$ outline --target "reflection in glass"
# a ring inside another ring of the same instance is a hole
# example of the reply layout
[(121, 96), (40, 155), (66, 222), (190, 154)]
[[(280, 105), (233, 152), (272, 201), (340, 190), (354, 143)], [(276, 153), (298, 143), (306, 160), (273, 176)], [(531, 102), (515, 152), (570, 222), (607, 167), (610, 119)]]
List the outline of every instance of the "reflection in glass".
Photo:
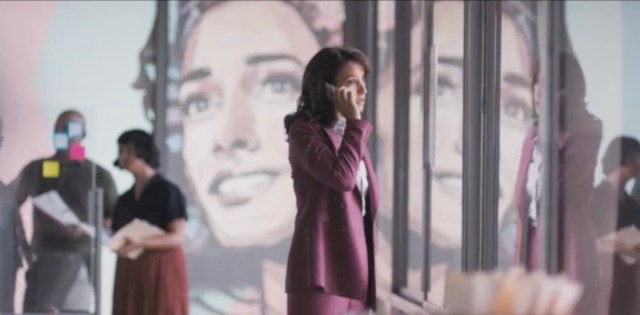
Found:
[[(169, 72), (171, 84), (168, 88), (170, 97), (167, 113), (167, 142), (171, 151), (169, 173), (185, 190), (189, 202), (188, 257), (193, 311), (205, 313), (215, 310), (223, 314), (251, 313), (255, 314), (285, 314), (284, 270), (296, 210), (287, 155), (287, 144), (281, 127), (283, 116), (294, 111), (305, 63), (323, 46), (341, 44), (343, 5), (340, 1), (280, 1), (258, 2), (230, 1), (180, 1), (175, 14), (177, 19)], [(150, 74), (142, 72), (140, 87), (151, 93)], [(143, 63), (153, 63), (152, 59), (142, 53)], [(149, 98), (146, 109), (155, 110)], [(144, 49), (153, 49), (151, 44)]]

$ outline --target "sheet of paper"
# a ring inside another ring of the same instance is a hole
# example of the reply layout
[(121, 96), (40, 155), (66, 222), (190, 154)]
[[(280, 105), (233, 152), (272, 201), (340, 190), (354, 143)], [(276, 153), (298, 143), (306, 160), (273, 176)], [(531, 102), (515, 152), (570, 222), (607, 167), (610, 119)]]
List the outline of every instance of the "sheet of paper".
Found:
[(52, 190), (38, 196), (32, 198), (32, 201), (36, 207), (52, 218), (54, 219), (63, 225), (76, 225), (88, 235), (94, 238), (95, 234), (95, 227), (79, 220), (79, 219), (73, 211), (62, 198), (56, 190)]
[[(157, 236), (165, 234), (165, 231), (143, 220), (135, 219), (134, 220), (122, 228), (107, 242), (106, 246), (115, 252), (125, 245), (125, 244), (128, 239), (138, 240), (149, 237)], [(143, 252), (142, 248), (141, 250), (130, 251), (126, 256), (131, 259), (137, 259)]]
[(87, 235), (93, 238), (95, 235), (95, 227), (89, 224), (83, 222), (79, 222), (81, 223), (78, 223), (79, 228), (83, 230)]
[(38, 196), (32, 198), (33, 203), (43, 212), (57, 221), (64, 225), (76, 225), (80, 223), (80, 221), (76, 215), (68, 206), (56, 190), (52, 190)]

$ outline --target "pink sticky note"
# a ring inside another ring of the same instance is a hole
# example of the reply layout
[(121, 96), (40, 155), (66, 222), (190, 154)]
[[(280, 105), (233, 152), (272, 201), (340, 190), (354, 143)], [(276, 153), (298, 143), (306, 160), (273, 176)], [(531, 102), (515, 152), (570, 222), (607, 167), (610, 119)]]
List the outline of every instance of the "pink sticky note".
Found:
[(71, 144), (70, 147), (69, 152), (69, 156), (70, 160), (75, 161), (83, 161), (85, 158), (85, 149), (83, 146), (76, 144)]

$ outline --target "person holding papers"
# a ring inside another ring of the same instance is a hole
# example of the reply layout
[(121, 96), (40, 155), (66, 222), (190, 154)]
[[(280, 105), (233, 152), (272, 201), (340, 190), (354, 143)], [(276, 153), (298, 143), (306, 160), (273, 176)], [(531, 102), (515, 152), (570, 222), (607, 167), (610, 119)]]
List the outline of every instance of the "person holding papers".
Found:
[[(629, 137), (617, 137), (611, 141), (606, 150), (602, 160), (602, 169), (605, 177), (595, 189), (593, 197), (593, 220), (600, 237), (628, 227), (640, 228), (640, 206), (625, 190), (625, 185), (632, 179), (640, 174), (640, 141)], [(634, 253), (634, 248), (618, 247), (614, 256), (610, 251), (604, 251), (600, 254), (605, 288), (603, 298), (607, 300), (610, 314), (614, 315), (639, 314), (638, 301), (639, 286), (638, 281), (640, 274), (638, 270), (638, 264), (633, 258), (639, 258), (638, 253)]]
[(114, 181), (109, 172), (84, 156), (82, 141), (85, 137), (85, 118), (79, 111), (68, 110), (61, 113), (56, 119), (53, 136), (56, 153), (51, 157), (34, 160), (21, 170), (19, 177), (11, 184), (15, 186), (10, 212), (17, 216), (21, 206), (29, 197), (34, 204), (33, 219), (33, 235), (29, 248), (22, 228), (19, 237), (26, 260), (30, 265), (26, 275), (26, 291), (24, 299), (24, 313), (75, 312), (87, 312), (91, 310), (92, 300), (90, 294), (93, 289), (88, 272), (87, 262), (91, 254), (92, 244), (91, 234), (95, 233), (88, 224), (89, 215), (88, 202), (89, 190), (93, 187), (102, 188), (104, 193), (103, 207), (105, 220), (109, 218), (117, 197), (117, 192)]
[[(118, 199), (114, 212), (113, 225), (114, 238), (124, 238), (124, 242), (110, 242), (110, 244), (121, 243), (116, 249), (120, 256), (117, 262), (113, 303), (113, 315), (188, 315), (188, 286), (185, 254), (182, 249), (185, 236), (186, 215), (185, 197), (179, 188), (156, 172), (159, 162), (159, 154), (151, 135), (141, 130), (130, 130), (123, 133), (118, 139), (119, 155), (115, 165), (131, 173), (135, 181), (134, 185)], [(154, 229), (160, 229), (161, 233), (155, 233)]]

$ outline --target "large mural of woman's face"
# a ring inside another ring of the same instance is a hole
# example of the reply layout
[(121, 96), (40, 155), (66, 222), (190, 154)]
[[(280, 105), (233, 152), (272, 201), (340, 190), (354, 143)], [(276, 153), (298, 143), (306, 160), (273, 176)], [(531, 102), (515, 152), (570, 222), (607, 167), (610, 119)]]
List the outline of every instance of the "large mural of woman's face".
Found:
[(229, 1), (215, 6), (207, 11), (188, 39), (181, 66), (182, 78), (199, 71), (209, 74), (183, 83), (178, 91), (182, 112), (182, 125), (184, 140), (182, 155), (185, 171), (198, 204), (204, 212), (208, 225), (218, 242), (227, 247), (267, 246), (280, 240), (291, 233), (295, 214), (295, 204), (287, 155), (287, 145), (282, 125), (283, 117), (294, 110), (305, 64), (321, 46), (297, 10), (289, 4), (279, 1), (257, 2)]
[[(463, 147), (463, 87), (464, 27), (464, 3), (460, 1), (437, 1), (434, 5), (434, 42), (438, 52), (436, 105), (435, 110), (435, 126), (433, 175), (431, 197), (431, 243), (429, 247), (432, 263), (430, 301), (438, 303), (442, 300), (445, 271), (450, 268), (460, 268), (462, 229), (462, 169)], [(517, 27), (512, 16), (503, 13), (502, 24), (500, 119), (500, 162), (499, 166), (500, 182), (499, 217), (508, 211), (513, 196), (522, 142), (532, 122), (531, 58), (528, 39)], [(422, 144), (423, 140), (421, 90), (422, 49), (421, 40), (423, 30), (419, 20), (413, 24), (412, 37), (411, 69), (417, 73), (412, 74), (409, 159), (409, 230), (418, 240), (410, 244), (410, 265), (413, 257), (419, 260), (409, 272), (408, 283), (409, 288), (420, 289), (421, 246), (423, 189), (422, 178)], [(380, 85), (378, 105), (378, 125), (381, 184), (383, 188), (383, 199), (387, 199), (387, 206), (380, 210), (382, 214), (389, 216), (391, 212), (393, 161), (393, 120), (388, 118), (393, 116), (393, 87), (390, 79)], [(391, 273), (387, 272), (380, 275), (389, 277)]]

